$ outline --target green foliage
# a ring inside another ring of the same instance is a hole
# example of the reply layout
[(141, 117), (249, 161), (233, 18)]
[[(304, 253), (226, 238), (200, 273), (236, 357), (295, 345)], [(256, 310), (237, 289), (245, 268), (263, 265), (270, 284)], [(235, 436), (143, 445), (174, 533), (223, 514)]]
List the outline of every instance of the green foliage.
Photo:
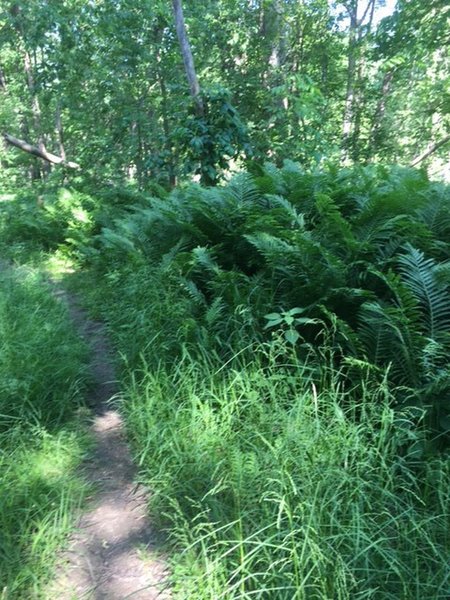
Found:
[(280, 313), (271, 313), (264, 316), (267, 321), (265, 328), (283, 328), (283, 335), (285, 340), (293, 345), (299, 340), (300, 336), (295, 328), (299, 326), (317, 324), (318, 320), (305, 317), (299, 317), (305, 310), (297, 307), (287, 311), (283, 311)]
[(0, 206), (0, 226), (2, 234), (2, 243), (8, 244), (18, 240), (45, 250), (53, 250), (64, 243), (80, 247), (84, 241), (89, 241), (95, 226), (95, 204), (89, 196), (72, 189), (61, 188), (56, 192), (45, 192), (37, 197), (29, 191), (16, 195), (13, 202), (5, 201)]
[[(449, 348), (450, 305), (448, 299), (449, 248), (446, 223), (450, 214), (449, 188), (429, 183), (423, 173), (402, 169), (364, 168), (342, 171), (331, 170), (308, 174), (290, 162), (282, 170), (268, 165), (258, 171), (258, 175), (240, 174), (223, 186), (212, 189), (190, 186), (175, 191), (163, 200), (154, 197), (117, 220), (96, 239), (97, 265), (108, 270), (125, 259), (137, 265), (151, 263), (156, 278), (169, 276), (174, 286), (180, 285), (192, 303), (192, 313), (201, 336), (180, 336), (177, 343), (201, 343), (225, 355), (239, 343), (245, 345), (265, 339), (262, 323), (266, 314), (273, 314), (267, 325), (279, 327), (302, 355), (337, 327), (336, 352), (389, 370), (391, 381), (405, 388), (398, 401), (418, 403), (429, 410), (430, 424), (446, 422), (446, 409), (448, 362), (441, 358)], [(438, 352), (434, 369), (430, 352)], [(291, 312), (301, 306), (301, 317)], [(432, 386), (437, 377), (442, 385)], [(438, 228), (435, 214), (440, 214)]]
[(424, 254), (410, 246), (407, 253), (400, 256), (398, 260), (400, 273), (404, 282), (421, 308), (421, 323), (423, 335), (435, 342), (447, 337), (450, 331), (450, 299), (448, 285), (438, 279), (437, 273), (442, 272), (442, 268), (449, 267), (449, 262), (438, 265), (433, 259), (425, 259)]
[[(254, 346), (250, 362), (236, 356), (228, 366), (210, 356), (186, 353), (171, 367), (150, 368), (144, 362), (141, 374), (128, 386), (122, 405), (144, 481), (152, 488), (152, 515), (169, 528), (172, 542), (181, 552), (173, 557), (174, 598), (260, 598), (301, 599), (358, 598), (419, 600), (425, 596), (444, 599), (448, 587), (447, 570), (449, 479), (448, 462), (443, 459), (422, 460), (416, 453), (423, 434), (409, 411), (393, 412), (387, 383), (377, 384), (372, 377), (366, 378), (358, 401), (348, 406), (341, 385), (341, 375), (333, 371), (334, 384), (315, 389), (306, 366), (291, 357), (291, 365), (280, 364), (276, 350)], [(411, 446), (411, 454), (405, 455), (404, 446)]]
[(87, 448), (87, 436), (83, 425), (74, 421), (75, 411), (81, 407), (81, 393), (86, 383), (85, 359), (87, 350), (71, 330), (65, 308), (52, 295), (38, 275), (24, 269), (13, 273), (3, 266), (0, 275), (0, 526), (0, 578), (3, 598), (40, 598), (55, 566), (56, 553), (62, 546), (73, 523), (74, 514), (87, 491), (86, 484), (79, 478), (79, 466)]
[(227, 168), (230, 160), (240, 158), (245, 158), (251, 155), (251, 149), (247, 130), (238, 113), (231, 103), (231, 97), (229, 91), (219, 87), (204, 91), (202, 95), (206, 113), (201, 117), (191, 114), (186, 120), (182, 127), (177, 128), (173, 133), (173, 143), (178, 146), (180, 158), (184, 159), (184, 168), (187, 173), (199, 174), (201, 183), (208, 185), (214, 185), (219, 181), (221, 173)]
[[(50, 5), (42, 0), (30, 0), (27, 4), (6, 6), (0, 14), (0, 129), (36, 145), (42, 139), (49, 151), (60, 155), (63, 144), (67, 157), (81, 164), (83, 177), (120, 183), (131, 181), (142, 189), (154, 181), (171, 188), (177, 179), (200, 176), (204, 184), (216, 183), (229, 168), (228, 160), (254, 156), (262, 161), (273, 160), (278, 166), (289, 156), (311, 169), (326, 160), (383, 161), (407, 163), (448, 136), (450, 107), (448, 88), (449, 56), (446, 40), (448, 12), (442, 0), (432, 1), (428, 9), (421, 0), (398, 1), (393, 15), (378, 22), (383, 3), (370, 0), (370, 10), (358, 11), (357, 25), (348, 17), (356, 3), (331, 3), (327, 0), (244, 2), (235, 0), (191, 1), (184, 11), (205, 108), (204, 117), (193, 116), (187, 96), (185, 77), (170, 2), (138, 0), (105, 0), (100, 4), (70, 0)], [(0, 184), (4, 188), (53, 178), (48, 165), (17, 149), (0, 147)], [(437, 147), (423, 163), (448, 178), (446, 161), (448, 144)], [(61, 177), (80, 177), (68, 170)], [(24, 50), (29, 56), (24, 70)]]
[[(152, 509), (156, 518), (168, 528), (176, 553), (173, 559), (173, 593), (181, 598), (293, 598), (398, 598), (447, 597), (448, 463), (442, 451), (448, 442), (450, 385), (448, 288), (450, 281), (448, 230), (450, 203), (449, 189), (429, 182), (423, 173), (399, 168), (371, 167), (340, 170), (333, 167), (310, 173), (289, 161), (283, 166), (252, 164), (252, 174), (243, 172), (224, 185), (208, 188), (189, 184), (161, 197), (110, 189), (98, 192), (101, 202), (90, 197), (89, 226), (83, 238), (60, 243), (59, 250), (72, 255), (89, 273), (77, 277), (91, 288), (90, 303), (107, 322), (124, 361), (122, 406), (143, 480), (153, 489)], [(53, 225), (62, 237), (69, 234), (70, 209)], [(11, 240), (22, 233), (10, 227)], [(12, 214), (15, 201), (11, 198), (7, 214)]]

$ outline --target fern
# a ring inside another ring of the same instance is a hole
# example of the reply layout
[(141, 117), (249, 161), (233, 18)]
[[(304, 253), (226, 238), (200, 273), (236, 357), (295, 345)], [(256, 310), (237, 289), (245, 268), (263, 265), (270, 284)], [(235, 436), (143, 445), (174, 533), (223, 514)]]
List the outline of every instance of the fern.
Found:
[(282, 174), (272, 163), (265, 163), (262, 169), (262, 173), (253, 180), (262, 194), (285, 194), (286, 190)]
[(198, 287), (192, 280), (182, 277), (181, 276), (180, 282), (183, 287), (187, 292), (192, 301), (197, 305), (202, 306), (206, 306), (206, 300), (204, 294), (200, 291)]
[(450, 299), (448, 285), (437, 277), (438, 267), (434, 260), (425, 258), (424, 254), (411, 246), (407, 244), (407, 252), (398, 258), (399, 269), (404, 283), (417, 300), (422, 310), (421, 315), (422, 332), (428, 337), (437, 341), (450, 330)]
[(225, 305), (220, 297), (216, 297), (211, 304), (207, 309), (205, 313), (205, 321), (208, 327), (215, 325), (220, 319), (222, 317), (225, 310)]
[(247, 173), (240, 173), (233, 178), (224, 190), (225, 190), (224, 197), (227, 199), (232, 199), (236, 204), (241, 206), (246, 204), (255, 205), (257, 202), (261, 194), (257, 186), (253, 177)]
[(192, 252), (192, 263), (194, 268), (199, 267), (203, 270), (208, 271), (214, 274), (218, 274), (221, 270), (211, 250), (207, 248), (203, 247), (195, 247)]
[(384, 306), (377, 302), (371, 302), (363, 305), (359, 313), (359, 324), (358, 333), (365, 350), (367, 358), (375, 365), (392, 365), (392, 371), (399, 382), (411, 387), (416, 386), (420, 383), (420, 366), (417, 360), (417, 354), (418, 338), (410, 328), (407, 319), (401, 310), (394, 307)]
[(355, 252), (359, 246), (349, 223), (342, 215), (334, 201), (327, 194), (316, 194), (315, 203), (316, 209), (320, 219), (319, 223), (315, 229), (315, 237), (322, 240), (326, 245), (331, 247), (341, 256)]

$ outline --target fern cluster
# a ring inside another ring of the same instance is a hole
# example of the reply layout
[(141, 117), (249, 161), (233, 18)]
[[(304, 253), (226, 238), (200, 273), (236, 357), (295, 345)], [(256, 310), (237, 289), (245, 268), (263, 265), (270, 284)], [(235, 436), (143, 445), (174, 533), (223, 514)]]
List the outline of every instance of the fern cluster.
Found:
[(129, 211), (104, 229), (95, 243), (99, 254), (108, 253), (108, 264), (126, 259), (153, 265), (166, 271), (169, 277), (176, 279), (195, 306), (194, 316), (198, 327), (223, 350), (239, 341), (265, 340), (264, 315), (272, 311), (299, 307), (316, 325), (299, 325), (298, 352), (309, 350), (323, 340), (326, 330), (334, 329), (333, 341), (340, 356), (354, 358), (379, 367), (388, 367), (392, 381), (403, 388), (402, 402), (414, 403), (427, 410), (437, 431), (447, 430), (450, 394), (450, 371), (446, 356), (450, 348), (450, 301), (448, 290), (450, 279), (450, 188), (442, 184), (429, 182), (422, 172), (400, 168), (368, 167), (307, 173), (294, 163), (286, 162), (281, 170), (269, 164), (238, 175), (224, 186), (206, 189), (196, 185), (175, 190), (166, 198), (152, 198)]
[(174, 190), (168, 197), (147, 199), (121, 213), (94, 241), (97, 254), (110, 265), (125, 260), (150, 264), (177, 279), (185, 294), (192, 299), (194, 321), (217, 350), (266, 339), (269, 334), (264, 331), (264, 315), (275, 310), (288, 310), (298, 306), (315, 324), (298, 325), (298, 352), (316, 346), (333, 329), (333, 339), (338, 355), (388, 369), (393, 382), (403, 387), (401, 402), (414, 403), (427, 411), (434, 428), (441, 433), (447, 429), (450, 409), (450, 372), (446, 355), (449, 350), (450, 299), (447, 288), (450, 282), (450, 187), (429, 181), (421, 171), (373, 166), (340, 170), (331, 168), (313, 173), (304, 172), (297, 164), (287, 161), (281, 170), (270, 164), (252, 167), (251, 172), (239, 174), (222, 187), (204, 188), (195, 184)]

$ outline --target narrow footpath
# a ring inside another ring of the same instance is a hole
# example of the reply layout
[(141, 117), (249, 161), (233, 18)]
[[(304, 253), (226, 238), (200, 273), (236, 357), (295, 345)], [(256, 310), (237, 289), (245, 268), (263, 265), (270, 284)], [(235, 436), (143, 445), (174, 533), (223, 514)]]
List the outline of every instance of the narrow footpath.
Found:
[(147, 491), (138, 488), (134, 482), (135, 471), (125, 439), (124, 425), (118, 412), (111, 407), (111, 400), (118, 392), (111, 357), (111, 350), (103, 325), (91, 320), (73, 295), (57, 288), (54, 294), (69, 306), (71, 317), (79, 333), (91, 347), (93, 384), (88, 402), (94, 413), (92, 431), (95, 445), (85, 464), (85, 472), (88, 479), (94, 486), (94, 492), (87, 508), (81, 516), (75, 532), (64, 555), (64, 562), (49, 590), (49, 600), (168, 600), (171, 596), (168, 588), (167, 567), (158, 540), (158, 535), (152, 528), (147, 516)]

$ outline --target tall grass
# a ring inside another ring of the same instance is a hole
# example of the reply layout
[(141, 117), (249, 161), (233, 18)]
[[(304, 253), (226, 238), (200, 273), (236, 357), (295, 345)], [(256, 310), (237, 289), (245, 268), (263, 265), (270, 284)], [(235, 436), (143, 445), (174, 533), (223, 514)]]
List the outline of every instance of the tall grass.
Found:
[(203, 600), (273, 598), (282, 600), (393, 599), (415, 600), (449, 598), (450, 588), (448, 565), (450, 498), (450, 465), (442, 458), (420, 460), (412, 453), (408, 455), (409, 415), (393, 411), (391, 394), (385, 382), (364, 382), (358, 400), (349, 401), (336, 372), (322, 389), (316, 389), (303, 365), (290, 356), (288, 363), (267, 347), (258, 347), (251, 362), (237, 358), (226, 366), (206, 355), (193, 357), (187, 351), (175, 366), (150, 369), (144, 363), (141, 373), (135, 372), (122, 403), (143, 479), (153, 490), (152, 512), (168, 529), (179, 554), (173, 565), (175, 597)]
[(87, 489), (77, 471), (89, 441), (82, 426), (74, 420), (75, 412), (81, 408), (81, 393), (86, 381), (85, 363), (86, 350), (72, 330), (64, 307), (53, 298), (50, 292), (35, 273), (24, 270), (12, 271), (4, 270), (0, 273), (0, 541), (0, 598), (9, 600), (42, 597), (45, 582), (51, 575), (57, 553), (71, 528), (74, 510), (80, 503)]
[(359, 384), (333, 365), (346, 363), (342, 355), (337, 360), (329, 346), (313, 348), (311, 357), (296, 353), (280, 334), (264, 344), (252, 343), (246, 331), (232, 358), (220, 345), (195, 312), (196, 304), (169, 273), (165, 278), (155, 268), (117, 267), (106, 273), (101, 289), (96, 285), (91, 300), (107, 320), (126, 365), (123, 375), (124, 391), (121, 406), (143, 482), (152, 490), (152, 518), (166, 528), (176, 551), (172, 566), (174, 597), (185, 600), (252, 600), (256, 598), (274, 600), (412, 600), (448, 598), (450, 591), (448, 563), (450, 502), (450, 467), (447, 455), (427, 455), (421, 442), (427, 435), (417, 409), (400, 409), (398, 394), (385, 373), (361, 361), (349, 360), (351, 368), (360, 369)]

